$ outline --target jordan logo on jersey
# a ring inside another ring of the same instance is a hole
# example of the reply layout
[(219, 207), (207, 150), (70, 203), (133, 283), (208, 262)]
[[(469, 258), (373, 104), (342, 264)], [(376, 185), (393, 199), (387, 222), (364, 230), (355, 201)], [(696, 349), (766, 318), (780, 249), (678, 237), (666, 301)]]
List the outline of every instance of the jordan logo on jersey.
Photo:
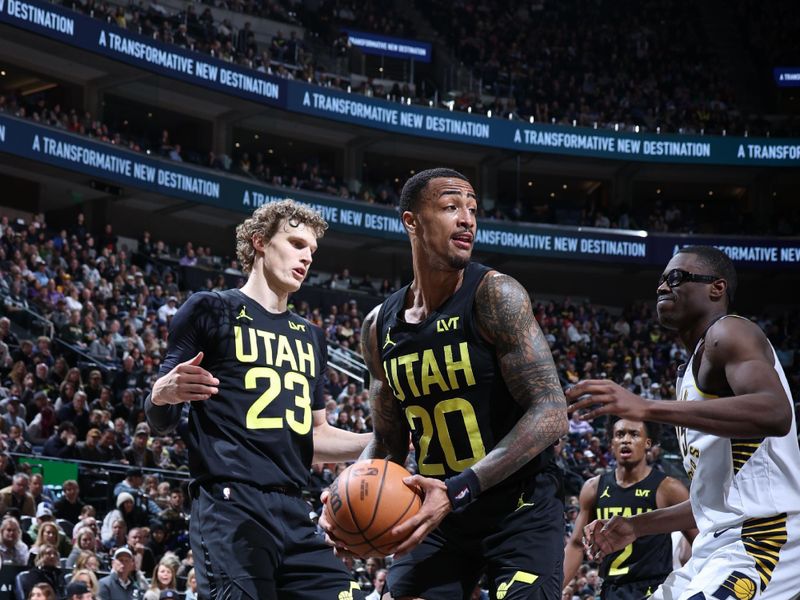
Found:
[(606, 487), (600, 496), (600, 498), (610, 498), (609, 487), (610, 486), (606, 486)]
[(382, 349), (386, 349), (387, 347), (396, 345), (394, 341), (392, 341), (390, 337), (391, 327), (387, 329), (387, 331), (384, 343)]
[(236, 318), (237, 321), (242, 319), (246, 320), (253, 321), (253, 318), (248, 315), (246, 311), (246, 306), (242, 305), (240, 310)]

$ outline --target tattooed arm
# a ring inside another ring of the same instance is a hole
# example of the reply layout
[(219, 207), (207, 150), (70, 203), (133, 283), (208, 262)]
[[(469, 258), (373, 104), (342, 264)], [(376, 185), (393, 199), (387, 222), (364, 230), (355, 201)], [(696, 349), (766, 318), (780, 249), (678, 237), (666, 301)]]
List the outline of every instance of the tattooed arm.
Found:
[(505, 437), (483, 458), (472, 467), (483, 491), (507, 478), (568, 432), (568, 421), (565, 396), (562, 390), (548, 344), (534, 317), (528, 292), (515, 279), (494, 271), (485, 277), (476, 293), (475, 311), (479, 328), (486, 339), (494, 345), (502, 374), (511, 395), (525, 410), (523, 416)]
[(361, 458), (386, 458), (403, 465), (408, 454), (409, 444), (409, 427), (406, 419), (386, 380), (380, 359), (378, 342), (377, 319), (380, 305), (370, 312), (365, 319), (362, 327), (361, 348), (370, 376), (369, 400), (373, 426), (374, 437), (362, 453)]
[(468, 503), (479, 493), (506, 479), (566, 433), (568, 429), (566, 403), (548, 345), (533, 316), (530, 300), (524, 288), (511, 277), (493, 272), (485, 277), (476, 293), (475, 308), (478, 325), (484, 337), (494, 345), (503, 377), (512, 396), (525, 409), (525, 413), (511, 430), (490, 452), (471, 467), (444, 481), (417, 475), (407, 481), (422, 488), (425, 497), (422, 507), (416, 515), (394, 529), (393, 533), (405, 541), (392, 550), (396, 556), (407, 553), (435, 528), (450, 511)]

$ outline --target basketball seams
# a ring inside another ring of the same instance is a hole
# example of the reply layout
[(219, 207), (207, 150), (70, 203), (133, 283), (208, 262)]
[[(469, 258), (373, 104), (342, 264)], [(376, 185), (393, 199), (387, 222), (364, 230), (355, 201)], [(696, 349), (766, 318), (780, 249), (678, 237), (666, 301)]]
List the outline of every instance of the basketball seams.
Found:
[[(385, 556), (390, 548), (399, 542), (390, 537), (385, 543), (378, 542), (382, 537), (387, 536), (396, 525), (405, 519), (416, 503), (421, 503), (419, 495), (415, 490), (407, 488), (411, 493), (405, 507), (395, 512), (396, 516), (391, 524), (382, 528), (379, 532), (368, 535), (369, 529), (377, 522), (385, 522), (386, 518), (392, 518), (392, 512), (388, 513), (384, 519), (379, 519), (381, 501), (388, 476), (388, 469), (394, 469), (392, 475), (408, 475), (403, 467), (392, 462), (388, 459), (383, 459), (381, 466), (383, 467), (379, 480), (374, 484), (378, 486), (371, 508), (371, 513), (367, 523), (357, 518), (356, 511), (351, 504), (351, 498), (356, 501), (356, 507), (360, 506), (366, 508), (367, 504), (358, 502), (359, 498), (355, 498), (356, 490), (351, 494), (350, 485), (358, 483), (360, 495), (361, 478), (353, 477), (355, 469), (351, 469), (345, 474), (345, 478), (337, 478), (337, 491), (347, 505), (353, 529), (342, 527), (345, 514), (341, 511), (339, 520), (332, 514), (331, 519), (339, 534), (338, 538), (355, 554), (365, 557), (371, 555)], [(369, 468), (381, 459), (371, 459), (365, 468)], [(343, 494), (342, 484), (345, 488)]]

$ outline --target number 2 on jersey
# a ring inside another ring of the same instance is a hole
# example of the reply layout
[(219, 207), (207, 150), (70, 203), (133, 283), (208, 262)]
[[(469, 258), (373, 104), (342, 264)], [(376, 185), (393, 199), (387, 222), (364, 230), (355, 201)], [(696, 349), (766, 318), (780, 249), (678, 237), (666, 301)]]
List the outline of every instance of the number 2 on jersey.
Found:
[(278, 372), (268, 367), (254, 367), (247, 371), (244, 382), (245, 389), (251, 390), (263, 387), (259, 384), (259, 380), (267, 379), (266, 389), (253, 403), (247, 411), (246, 420), (246, 428), (251, 429), (278, 429), (283, 427), (284, 417), (278, 416), (266, 417), (262, 415), (267, 408), (280, 394), (282, 390), (293, 391), (299, 386), (300, 395), (295, 396), (296, 407), (302, 411), (302, 417), (298, 420), (295, 410), (287, 408), (285, 414), (285, 421), (293, 431), (300, 435), (306, 435), (311, 430), (311, 404), (309, 382), (304, 375), (294, 372), (287, 372), (282, 381)]
[(632, 555), (633, 549), (633, 544), (628, 544), (612, 562), (609, 567), (608, 576), (619, 576), (627, 574), (631, 570), (629, 566), (622, 567), (622, 564)]
[[(461, 472), (485, 456), (485, 451), (473, 405), (463, 398), (453, 398), (438, 402), (434, 407), (433, 414), (433, 420), (426, 409), (417, 405), (406, 406), (405, 414), (410, 426), (415, 432), (421, 427), (422, 431), (419, 435), (419, 450), (418, 465), (420, 474), (426, 476), (445, 475), (445, 469), (442, 463), (428, 463), (430, 443), (435, 433), (437, 436), (448, 466), (453, 471)], [(456, 454), (452, 441), (446, 418), (447, 413), (460, 413), (463, 422), (471, 452), (470, 456), (459, 459)]]

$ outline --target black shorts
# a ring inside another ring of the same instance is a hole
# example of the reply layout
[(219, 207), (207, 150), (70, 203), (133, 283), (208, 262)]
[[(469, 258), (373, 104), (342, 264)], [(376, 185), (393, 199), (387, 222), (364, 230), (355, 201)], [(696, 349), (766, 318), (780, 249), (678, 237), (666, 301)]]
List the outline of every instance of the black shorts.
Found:
[(335, 557), (332, 550), (317, 533), (309, 515), (309, 507), (302, 498), (273, 491), (265, 491), (240, 482), (202, 484), (194, 490), (190, 534), (198, 585), (198, 597), (210, 600), (297, 600), (362, 599), (364, 595), (353, 580), (342, 561)]
[(561, 596), (562, 568), (564, 549), (564, 532), (563, 499), (560, 493), (560, 480), (556, 473), (548, 471), (526, 481), (503, 484), (486, 492), (461, 512), (451, 514), (411, 552), (395, 561), (389, 570), (388, 583), (392, 597), (417, 596), (429, 600), (446, 600), (469, 599), (481, 575), (486, 572), (491, 597), (500, 600), (559, 600)]
[(651, 596), (666, 578), (666, 574), (664, 577), (641, 581), (631, 582), (619, 584), (608, 583), (604, 583), (602, 587), (600, 597), (603, 600), (643, 600)]

